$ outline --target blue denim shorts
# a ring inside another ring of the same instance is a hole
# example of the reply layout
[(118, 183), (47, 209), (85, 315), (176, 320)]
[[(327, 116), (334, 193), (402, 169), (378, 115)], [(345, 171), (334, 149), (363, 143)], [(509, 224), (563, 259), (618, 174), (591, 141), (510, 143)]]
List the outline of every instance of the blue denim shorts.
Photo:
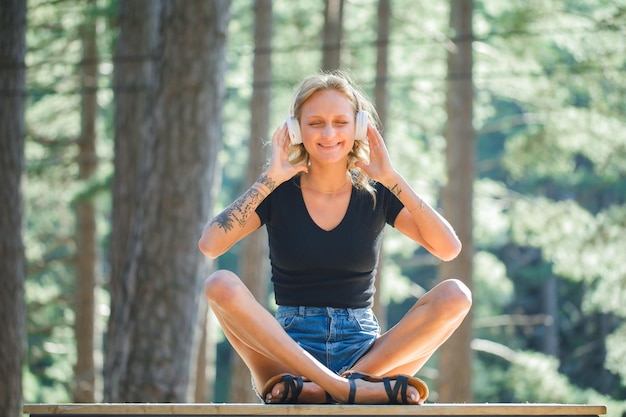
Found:
[(277, 320), (288, 334), (302, 347), (314, 357), (331, 370), (339, 374), (348, 370), (369, 350), (380, 334), (380, 328), (376, 318), (371, 308), (351, 309), (338, 309), (327, 307), (303, 307), (279, 306), (275, 316)]

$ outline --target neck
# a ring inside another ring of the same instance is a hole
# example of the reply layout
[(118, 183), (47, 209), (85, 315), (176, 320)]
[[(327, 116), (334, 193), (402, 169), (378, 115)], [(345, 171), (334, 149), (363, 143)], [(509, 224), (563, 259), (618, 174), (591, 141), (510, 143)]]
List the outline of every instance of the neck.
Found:
[(308, 173), (302, 175), (301, 184), (304, 188), (308, 188), (321, 193), (328, 194), (333, 194), (345, 189), (347, 184), (351, 182), (351, 180), (348, 172), (343, 168), (341, 172), (317, 171), (310, 169)]

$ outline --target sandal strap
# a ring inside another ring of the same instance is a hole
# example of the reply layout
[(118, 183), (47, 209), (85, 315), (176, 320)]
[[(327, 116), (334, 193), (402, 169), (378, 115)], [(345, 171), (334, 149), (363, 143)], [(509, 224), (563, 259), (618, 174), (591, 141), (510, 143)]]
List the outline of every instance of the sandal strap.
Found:
[(297, 403), (299, 395), (302, 391), (304, 384), (303, 378), (300, 376), (294, 376), (290, 374), (280, 374), (273, 378), (274, 381), (270, 380), (271, 386), (269, 384), (263, 395), (265, 397), (266, 393), (277, 383), (282, 382), (284, 386), (284, 389), (280, 398), (277, 402), (273, 402), (269, 404), (282, 404)]
[[(283, 379), (285, 388), (284, 392), (281, 398), (281, 403), (297, 403), (298, 398), (303, 388), (304, 383), (303, 382), (302, 377), (298, 376), (294, 379), (293, 375), (286, 375)], [(290, 393), (290, 397), (288, 400), (287, 398)]]
[[(417, 378), (401, 374), (389, 377), (380, 377), (353, 371), (349, 371), (341, 375), (349, 380), (350, 384), (350, 390), (348, 402), (354, 405), (356, 390), (356, 386), (355, 379), (361, 379), (370, 382), (382, 382), (384, 386), (388, 399), (388, 404), (408, 404), (407, 392), (409, 384), (415, 387), (424, 401), (428, 395), (428, 388), (423, 382)], [(409, 382), (415, 380), (419, 382), (419, 386)], [(393, 389), (391, 384), (393, 380)]]
[(348, 403), (350, 404), (354, 404), (355, 402), (356, 388), (356, 384), (354, 380), (354, 377), (350, 376), (352, 377), (348, 377), (350, 387)]
[[(400, 375), (394, 379), (395, 383), (393, 389), (391, 387), (390, 378), (384, 376), (383, 380), (384, 386), (389, 400), (389, 404), (407, 404), (408, 402), (407, 397), (408, 379), (405, 375)], [(401, 395), (401, 402), (398, 401), (398, 393), (402, 394)]]
[(389, 404), (394, 404), (394, 397), (395, 399), (397, 393), (393, 392), (395, 391), (395, 387), (394, 385), (394, 390), (391, 389), (390, 379), (386, 376), (383, 380), (384, 387), (387, 394), (389, 400)]
[(404, 376), (405, 375), (400, 375), (397, 380), (396, 385), (396, 387), (401, 380), (401, 384), (402, 388), (401, 393), (401, 397), (403, 404), (408, 404), (407, 395), (408, 381), (409, 381), (408, 377)]

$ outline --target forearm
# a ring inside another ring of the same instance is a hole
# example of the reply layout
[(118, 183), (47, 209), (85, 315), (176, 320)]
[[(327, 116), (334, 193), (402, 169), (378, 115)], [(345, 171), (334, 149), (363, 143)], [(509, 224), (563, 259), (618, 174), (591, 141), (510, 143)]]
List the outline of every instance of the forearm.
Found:
[(399, 173), (395, 172), (384, 180), (383, 184), (402, 202), (415, 225), (418, 233), (417, 240), (436, 256), (446, 260), (454, 258), (461, 249), (461, 244), (454, 230), (447, 220), (421, 197), (416, 192)]
[(212, 219), (204, 226), (199, 243), (199, 247), (202, 252), (210, 258), (214, 258), (222, 254), (235, 244), (248, 233), (250, 228), (248, 223), (256, 209), (261, 203), (276, 187), (276, 183), (264, 172), (247, 191)]
[(235, 227), (243, 228), (251, 215), (262, 201), (275, 189), (274, 183), (266, 174), (262, 174), (250, 188), (245, 193), (209, 222), (209, 226), (215, 224), (226, 233), (231, 232)]

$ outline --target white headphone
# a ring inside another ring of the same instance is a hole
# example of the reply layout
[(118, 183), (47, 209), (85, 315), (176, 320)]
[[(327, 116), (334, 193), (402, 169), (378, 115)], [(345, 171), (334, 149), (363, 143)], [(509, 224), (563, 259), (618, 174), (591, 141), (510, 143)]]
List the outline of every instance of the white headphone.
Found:
[[(356, 115), (355, 128), (355, 140), (367, 141), (367, 130), (369, 119), (368, 111), (363, 110), (359, 110)], [(302, 143), (302, 138), (299, 123), (297, 119), (293, 115), (289, 115), (286, 119), (287, 126), (291, 144), (298, 144)]]

